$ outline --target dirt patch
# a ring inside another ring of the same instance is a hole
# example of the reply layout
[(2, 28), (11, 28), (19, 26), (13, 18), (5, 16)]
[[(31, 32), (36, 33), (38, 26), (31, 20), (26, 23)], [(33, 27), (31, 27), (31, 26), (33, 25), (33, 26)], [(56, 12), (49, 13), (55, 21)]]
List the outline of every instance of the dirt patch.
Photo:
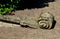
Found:
[[(39, 29), (25, 28), (21, 27), (18, 25), (14, 25), (12, 26), (17, 26), (15, 27), (0, 27), (0, 39), (60, 39), (60, 7), (59, 3), (60, 5), (60, 0), (55, 1), (57, 2), (51, 2), (49, 3), (49, 7), (42, 8), (36, 9), (38, 8), (32, 9), (28, 9), (30, 10), (26, 9), (24, 11), (22, 10), (17, 11), (14, 13), (18, 16), (24, 15), (23, 16), (27, 15), (33, 17), (38, 17), (38, 16), (41, 12), (46, 13), (44, 12), (49, 12), (53, 14), (55, 18), (56, 22), (56, 24), (54, 28), (55, 29), (47, 30), (43, 29)], [(8, 23), (4, 24), (6, 23), (2, 23), (2, 25), (0, 22), (0, 26), (10, 26), (13, 24)]]

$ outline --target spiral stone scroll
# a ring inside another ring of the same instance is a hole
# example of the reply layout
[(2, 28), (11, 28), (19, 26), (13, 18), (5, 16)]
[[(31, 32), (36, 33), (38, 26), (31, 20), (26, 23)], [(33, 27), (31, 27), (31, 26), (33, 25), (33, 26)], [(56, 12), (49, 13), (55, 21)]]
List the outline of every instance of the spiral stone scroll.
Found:
[(39, 27), (45, 29), (51, 29), (52, 26), (54, 21), (54, 16), (52, 14), (48, 13), (41, 13), (40, 16), (38, 23), (39, 21)]
[(7, 21), (15, 23), (19, 23), (21, 25), (25, 25), (23, 26), (28, 25), (29, 27), (38, 28), (47, 29), (51, 29), (52, 26), (54, 21), (54, 16), (52, 14), (48, 13), (41, 13), (39, 17), (40, 18), (35, 19), (34, 17), (22, 16), (23, 17), (17, 16), (19, 17), (15, 16), (5, 15), (0, 15), (0, 21), (3, 20), (3, 21)]

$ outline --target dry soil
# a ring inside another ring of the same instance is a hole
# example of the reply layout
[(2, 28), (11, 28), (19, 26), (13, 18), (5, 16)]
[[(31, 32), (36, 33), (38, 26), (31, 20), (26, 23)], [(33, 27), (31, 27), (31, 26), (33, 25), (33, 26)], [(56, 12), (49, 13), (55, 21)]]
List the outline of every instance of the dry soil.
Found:
[[(34, 17), (38, 16), (41, 12), (46, 13), (44, 12), (49, 12), (53, 14), (55, 18), (56, 22), (54, 29), (49, 30), (43, 29), (36, 29), (28, 28), (24, 28), (19, 25), (10, 23), (0, 22), (0, 39), (60, 39), (60, 0), (56, 0), (55, 2), (51, 2), (49, 3), (49, 7), (40, 8), (36, 9), (38, 8), (33, 9), (29, 9), (28, 11), (28, 9), (16, 11), (15, 13), (20, 16), (20, 15), (24, 15), (28, 14), (28, 15), (33, 17), (34, 15)], [(17, 13), (21, 13), (22, 14), (17, 14)], [(8, 26), (9, 26), (9, 27), (8, 28)]]

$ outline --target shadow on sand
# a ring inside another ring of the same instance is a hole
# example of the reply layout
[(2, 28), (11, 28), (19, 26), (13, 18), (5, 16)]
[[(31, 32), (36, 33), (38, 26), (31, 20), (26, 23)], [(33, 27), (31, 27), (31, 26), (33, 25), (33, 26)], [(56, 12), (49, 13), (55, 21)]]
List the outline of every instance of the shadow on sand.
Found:
[(19, 6), (18, 9), (18, 10), (22, 10), (28, 8), (28, 9), (35, 8), (42, 8), (46, 6), (48, 7), (50, 5), (47, 3), (52, 2), (54, 2), (56, 0), (21, 0), (18, 6)]

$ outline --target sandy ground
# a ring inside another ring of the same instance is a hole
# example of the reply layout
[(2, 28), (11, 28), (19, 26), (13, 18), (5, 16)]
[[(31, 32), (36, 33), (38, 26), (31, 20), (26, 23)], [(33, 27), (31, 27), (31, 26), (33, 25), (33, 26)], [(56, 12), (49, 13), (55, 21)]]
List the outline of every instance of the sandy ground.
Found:
[[(38, 16), (41, 12), (46, 13), (44, 12), (49, 12), (53, 14), (55, 18), (56, 22), (54, 29), (49, 30), (41, 29), (36, 29), (28, 28), (24, 28), (19, 25), (8, 23), (0, 22), (0, 39), (60, 39), (60, 7), (59, 3), (60, 5), (60, 0), (56, 0), (56, 2), (51, 2), (49, 3), (49, 7), (47, 7), (36, 9), (31, 9), (27, 10), (26, 8), (23, 12), (22, 10), (14, 12), (17, 14), (18, 13), (22, 13), (17, 15), (26, 15), (26, 12), (29, 16), (35, 17)], [(23, 14), (24, 12), (25, 14)], [(1, 26), (2, 26), (2, 27), (1, 28)], [(9, 27), (8, 28), (8, 26), (9, 26)], [(13, 27), (12, 28), (12, 26), (13, 26)]]

